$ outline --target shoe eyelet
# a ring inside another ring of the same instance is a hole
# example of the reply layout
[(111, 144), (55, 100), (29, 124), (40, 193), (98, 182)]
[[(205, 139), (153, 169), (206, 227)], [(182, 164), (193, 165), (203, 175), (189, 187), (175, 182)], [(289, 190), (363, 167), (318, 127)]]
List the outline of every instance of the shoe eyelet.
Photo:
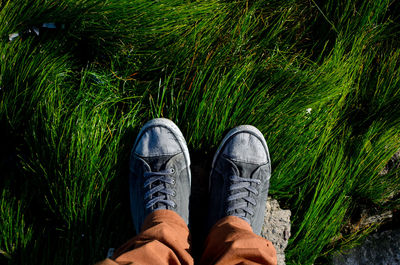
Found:
[(175, 169), (174, 168), (170, 168), (170, 172), (173, 173), (175, 173)]
[(176, 192), (174, 190), (171, 196), (175, 197), (176, 196)]
[(173, 208), (176, 209), (177, 207), (177, 205), (174, 201), (174, 205)]
[(173, 178), (171, 182), (173, 186), (175, 183), (175, 179)]

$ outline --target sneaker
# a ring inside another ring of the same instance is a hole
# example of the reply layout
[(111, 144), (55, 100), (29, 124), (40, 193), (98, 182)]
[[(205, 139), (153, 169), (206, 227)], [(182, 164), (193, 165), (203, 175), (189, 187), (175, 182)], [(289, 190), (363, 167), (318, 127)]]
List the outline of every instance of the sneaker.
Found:
[(209, 183), (210, 199), (208, 226), (210, 229), (217, 221), (226, 216), (236, 216), (241, 218), (250, 224), (254, 233), (260, 235), (264, 219), (265, 210), (271, 172), (271, 164), (267, 144), (261, 132), (255, 127), (248, 125), (243, 125), (233, 129), (226, 135), (216, 153), (213, 160)]
[(131, 212), (137, 234), (139, 233), (145, 218), (148, 214), (160, 209), (165, 209), (172, 210), (179, 214), (185, 221), (188, 225), (189, 211), (189, 200), (191, 185), (190, 159), (186, 142), (180, 130), (172, 121), (162, 118), (158, 118), (147, 122), (140, 131), (137, 137), (131, 153), (130, 162), (130, 171), (129, 180), (130, 192)]

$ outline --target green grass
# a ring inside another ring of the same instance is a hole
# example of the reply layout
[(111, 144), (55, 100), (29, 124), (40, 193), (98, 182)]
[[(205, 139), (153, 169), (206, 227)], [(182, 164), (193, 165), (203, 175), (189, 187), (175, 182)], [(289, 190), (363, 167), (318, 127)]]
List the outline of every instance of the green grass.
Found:
[[(126, 0), (114, 1), (54, 1), (0, 1), (0, 115), (1, 133), (0, 186), (2, 190), (0, 208), (0, 260), (13, 264), (90, 264), (103, 258), (108, 248), (117, 246), (134, 234), (129, 209), (127, 178), (129, 152), (139, 128), (148, 120), (155, 117), (167, 117), (177, 123), (184, 133), (191, 151), (210, 156), (227, 130), (239, 124), (254, 124), (264, 133), (270, 149), (273, 166), (270, 194), (292, 211), (292, 234), (286, 254), (288, 264), (326, 263), (331, 253), (349, 248), (360, 242), (374, 227), (346, 235), (340, 232), (360, 201), (367, 201), (381, 209), (400, 208), (400, 200), (390, 200), (390, 195), (400, 190), (400, 176), (395, 170), (385, 176), (378, 174), (400, 146), (400, 4), (396, 1), (188, 1), (179, 0), (159, 1)], [(9, 42), (8, 34), (46, 22), (65, 23), (65, 28)]]

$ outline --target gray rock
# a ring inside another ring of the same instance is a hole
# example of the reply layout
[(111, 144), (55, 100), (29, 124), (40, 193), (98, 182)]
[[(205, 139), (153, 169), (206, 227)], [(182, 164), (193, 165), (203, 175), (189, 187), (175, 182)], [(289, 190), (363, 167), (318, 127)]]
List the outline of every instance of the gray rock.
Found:
[(378, 174), (382, 175), (385, 175), (389, 173), (392, 170), (400, 167), (400, 150), (398, 151), (397, 151), (389, 161), (382, 171)]
[(278, 265), (285, 265), (285, 254), (284, 252), (287, 246), (290, 235), (291, 226), (290, 222), (291, 210), (284, 210), (280, 208), (278, 201), (268, 197), (263, 227), (262, 230), (261, 235), (265, 238), (271, 241), (277, 251), (277, 255)]
[(373, 264), (383, 264), (387, 265), (396, 264), (400, 264), (400, 230), (389, 230), (380, 233), (376, 233), (368, 236), (365, 240), (363, 244), (357, 247), (350, 250), (346, 253), (339, 255), (334, 256), (332, 261), (334, 265), (350, 265)]

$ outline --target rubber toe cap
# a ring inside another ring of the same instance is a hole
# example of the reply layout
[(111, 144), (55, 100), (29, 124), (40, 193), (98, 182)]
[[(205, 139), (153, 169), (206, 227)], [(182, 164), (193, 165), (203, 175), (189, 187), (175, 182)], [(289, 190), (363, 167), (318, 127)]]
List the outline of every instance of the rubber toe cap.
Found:
[(261, 164), (268, 162), (268, 156), (262, 141), (255, 135), (253, 133), (244, 131), (245, 132), (240, 132), (232, 136), (226, 144), (223, 153), (225, 156), (235, 161), (239, 161), (248, 163)]
[(181, 148), (176, 138), (172, 132), (166, 127), (159, 126), (155, 126), (147, 129), (142, 135), (140, 140), (137, 145), (135, 149), (135, 153), (140, 156), (147, 157), (161, 156), (168, 155), (173, 155), (182, 152)]

